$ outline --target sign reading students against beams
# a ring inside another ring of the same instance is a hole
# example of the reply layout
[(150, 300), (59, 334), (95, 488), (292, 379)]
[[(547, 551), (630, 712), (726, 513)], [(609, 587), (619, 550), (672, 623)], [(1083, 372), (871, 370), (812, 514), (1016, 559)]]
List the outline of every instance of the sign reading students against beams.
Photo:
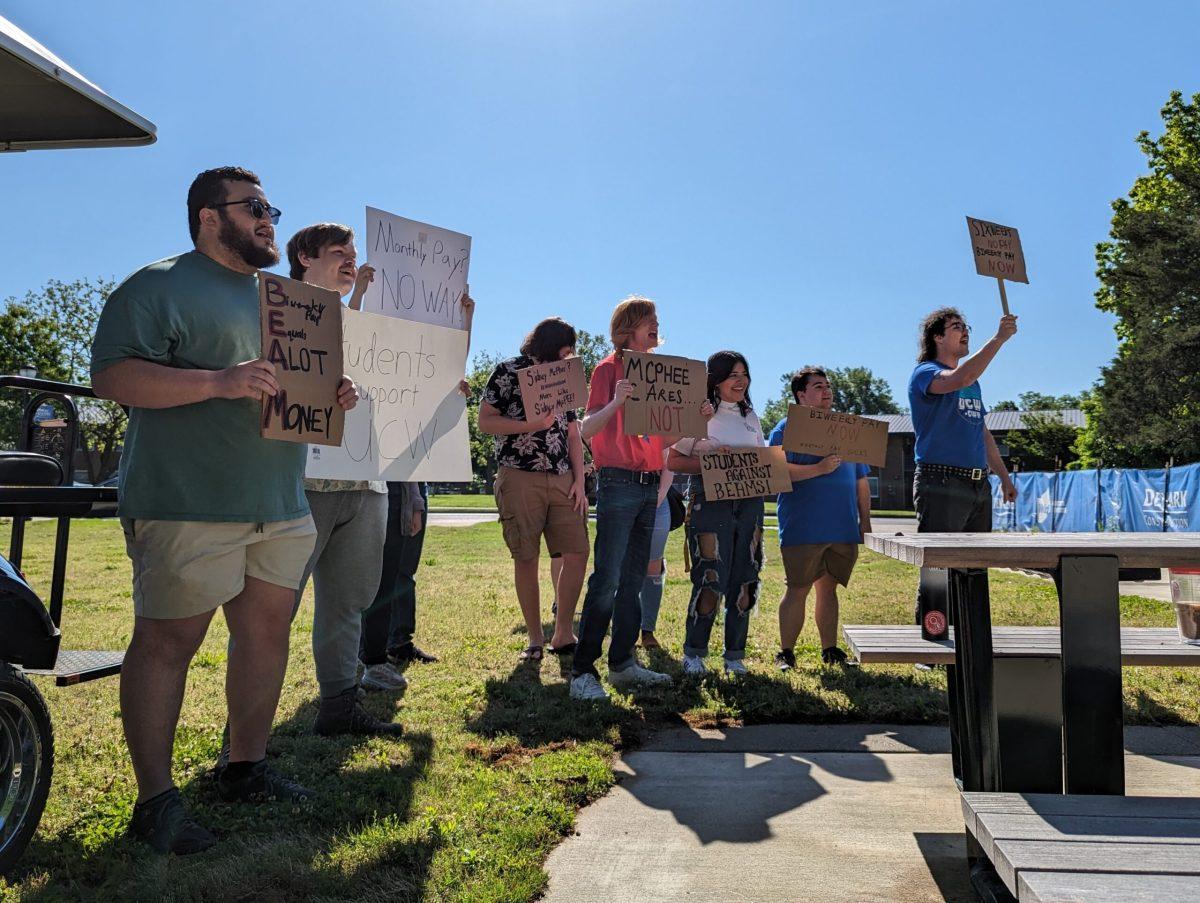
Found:
[(977, 274), (997, 278), (1004, 315), (1010, 315), (1004, 284), (1005, 280), (1022, 282), (1028, 284), (1025, 261), (1018, 231), (1014, 228), (966, 216)]
[(365, 291), (361, 310), (408, 320), (464, 330), (466, 326), (460, 300), (466, 290), (472, 240), (469, 236), (367, 207), (367, 261), (375, 270), (375, 278)]
[(706, 499), (713, 501), (752, 498), (792, 491), (792, 486), (784, 449), (778, 446), (761, 447), (730, 448), (723, 451), (703, 454), (701, 458), (701, 471)]
[(706, 400), (707, 380), (706, 365), (702, 362), (681, 357), (626, 351), (622, 355), (624, 378), (633, 383), (633, 393), (624, 403), (624, 431), (626, 435), (662, 435), (699, 438), (707, 438), (707, 422), (700, 410)]
[(587, 400), (587, 384), (582, 360), (576, 357), (543, 363), (517, 371), (518, 385), (525, 411), (529, 417), (536, 419), (552, 412), (559, 413), (582, 408)]
[(264, 396), (262, 406), (261, 435), (265, 438), (337, 446), (342, 443), (345, 412), (337, 402), (337, 389), (342, 377), (341, 300), (336, 292), (270, 273), (259, 272), (262, 355), (275, 366), (280, 390), (274, 397)]
[(359, 404), (346, 414), (344, 440), (339, 448), (310, 447), (306, 477), (363, 480), (469, 482), (472, 477), (465, 399), (457, 390), (467, 360), (467, 332), (453, 328), (414, 322), (353, 310), (343, 311), (343, 348), (345, 373), (356, 382), (360, 396)]
[(845, 460), (883, 467), (886, 461), (888, 426), (886, 421), (824, 410), (790, 403), (781, 447), (790, 452), (820, 456), (837, 455)]

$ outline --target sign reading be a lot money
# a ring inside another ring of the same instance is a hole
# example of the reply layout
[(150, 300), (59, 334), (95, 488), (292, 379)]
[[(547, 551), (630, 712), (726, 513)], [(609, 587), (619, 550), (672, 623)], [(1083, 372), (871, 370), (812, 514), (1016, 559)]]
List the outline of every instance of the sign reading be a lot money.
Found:
[(527, 418), (536, 420), (551, 412), (561, 413), (583, 407), (587, 399), (587, 384), (582, 360), (575, 357), (536, 365), (517, 371), (518, 385)]
[(837, 455), (846, 460), (882, 467), (886, 462), (888, 427), (885, 421), (793, 404), (789, 406), (782, 446), (786, 451), (819, 456)]
[(710, 501), (731, 500), (764, 496), (791, 491), (792, 486), (783, 447), (761, 447), (731, 448), (701, 455), (701, 471), (706, 499)]
[(260, 435), (269, 439), (337, 446), (342, 443), (345, 412), (337, 403), (337, 389), (343, 375), (341, 300), (336, 292), (270, 273), (259, 272), (262, 355), (275, 366), (280, 391), (274, 396), (263, 396)]

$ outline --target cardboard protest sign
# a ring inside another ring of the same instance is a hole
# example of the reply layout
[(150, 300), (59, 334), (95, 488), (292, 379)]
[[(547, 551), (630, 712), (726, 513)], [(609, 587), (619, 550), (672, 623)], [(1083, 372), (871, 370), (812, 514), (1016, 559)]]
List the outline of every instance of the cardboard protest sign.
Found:
[(466, 289), (472, 241), (469, 236), (367, 207), (367, 261), (375, 270), (374, 279), (363, 296), (362, 310), (403, 319), (461, 329), (466, 328), (460, 301)]
[(548, 362), (517, 371), (518, 385), (527, 418), (536, 419), (552, 411), (563, 412), (583, 407), (586, 402), (588, 389), (582, 360), (574, 357), (563, 360)]
[(447, 327), (418, 323), (346, 309), (343, 318), (344, 372), (354, 380), (361, 396), (358, 405), (346, 414), (344, 442), (337, 449), (311, 447), (305, 475), (314, 478), (468, 482), (472, 479), (465, 399), (457, 390), (466, 366), (467, 332)]
[(341, 444), (345, 412), (337, 403), (337, 388), (342, 377), (341, 298), (336, 292), (266, 272), (259, 272), (262, 356), (274, 365), (280, 390), (275, 397), (264, 396), (262, 406), (261, 435), (266, 438), (337, 446)]
[(751, 498), (791, 491), (792, 485), (783, 447), (760, 447), (732, 448), (722, 452), (706, 453), (701, 456), (701, 472), (706, 500), (712, 501)]
[(624, 404), (624, 431), (626, 435), (667, 435), (698, 438), (707, 438), (707, 422), (700, 410), (706, 400), (707, 372), (703, 362), (681, 357), (625, 351), (622, 357), (625, 378), (634, 384), (634, 392)]
[(1022, 247), (1017, 229), (967, 216), (967, 221), (977, 274), (1011, 281), (1028, 282)]
[(820, 456), (837, 455), (846, 460), (882, 467), (886, 461), (888, 426), (886, 421), (836, 412), (829, 412), (801, 405), (790, 404), (781, 447), (787, 451)]

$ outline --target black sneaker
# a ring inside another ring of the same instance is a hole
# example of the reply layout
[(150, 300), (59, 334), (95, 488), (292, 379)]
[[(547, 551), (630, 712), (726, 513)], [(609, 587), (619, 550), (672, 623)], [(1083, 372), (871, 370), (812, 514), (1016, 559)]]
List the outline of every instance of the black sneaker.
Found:
[(856, 663), (849, 660), (847, 654), (837, 646), (833, 646), (822, 650), (822, 663), (832, 665), (842, 665), (848, 667), (853, 667)]
[(782, 650), (776, 654), (774, 661), (780, 670), (785, 672), (794, 669), (796, 665), (794, 650), (789, 649)]
[(142, 803), (135, 805), (132, 817), (126, 833), (128, 837), (144, 843), (159, 854), (187, 855), (200, 852), (216, 844), (216, 838), (212, 833), (195, 821), (182, 799), (177, 788), (172, 788)]
[[(226, 802), (266, 802), (275, 801), (302, 803), (309, 801), (313, 795), (312, 791), (271, 769), (264, 759), (255, 763), (231, 763), (221, 772), (217, 782), (218, 795)], [(239, 768), (243, 765), (248, 765), (245, 769)]]
[(321, 699), (320, 707), (314, 727), (314, 732), (323, 736), (347, 734), (356, 735), (381, 735), (398, 737), (403, 734), (404, 728), (400, 723), (382, 721), (369, 713), (363, 706), (358, 696), (358, 687), (353, 687), (336, 696)]
[(411, 643), (388, 651), (388, 657), (393, 665), (402, 666), (412, 662), (423, 664), (431, 664), (440, 661), (439, 657), (423, 650)]

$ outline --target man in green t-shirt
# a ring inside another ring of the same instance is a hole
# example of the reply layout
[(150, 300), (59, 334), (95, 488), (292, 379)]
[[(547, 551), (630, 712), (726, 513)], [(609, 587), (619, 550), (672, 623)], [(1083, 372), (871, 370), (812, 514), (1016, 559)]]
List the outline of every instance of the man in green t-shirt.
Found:
[[(91, 369), (95, 393), (131, 408), (119, 475), (119, 511), (133, 568), (134, 629), (122, 672), (120, 694), (122, 718), (139, 792), (128, 833), (160, 852), (191, 853), (210, 847), (216, 838), (192, 818), (171, 778), (172, 747), (189, 665), (217, 608), (223, 607), (231, 638), (226, 684), (232, 756), (218, 779), (218, 794), (227, 801), (306, 800), (311, 792), (266, 766), (266, 744), (287, 664), (290, 615), (316, 532), (301, 485), (307, 445), (260, 438), (261, 397), (278, 391), (273, 365), (261, 357), (257, 269), (279, 262), (273, 231), (280, 214), (267, 200), (257, 176), (242, 168), (226, 167), (202, 172), (191, 185), (186, 206), (195, 250), (148, 265), (130, 276), (106, 300), (93, 343)], [(340, 406), (350, 409), (358, 397), (352, 382), (344, 378), (337, 393)]]

